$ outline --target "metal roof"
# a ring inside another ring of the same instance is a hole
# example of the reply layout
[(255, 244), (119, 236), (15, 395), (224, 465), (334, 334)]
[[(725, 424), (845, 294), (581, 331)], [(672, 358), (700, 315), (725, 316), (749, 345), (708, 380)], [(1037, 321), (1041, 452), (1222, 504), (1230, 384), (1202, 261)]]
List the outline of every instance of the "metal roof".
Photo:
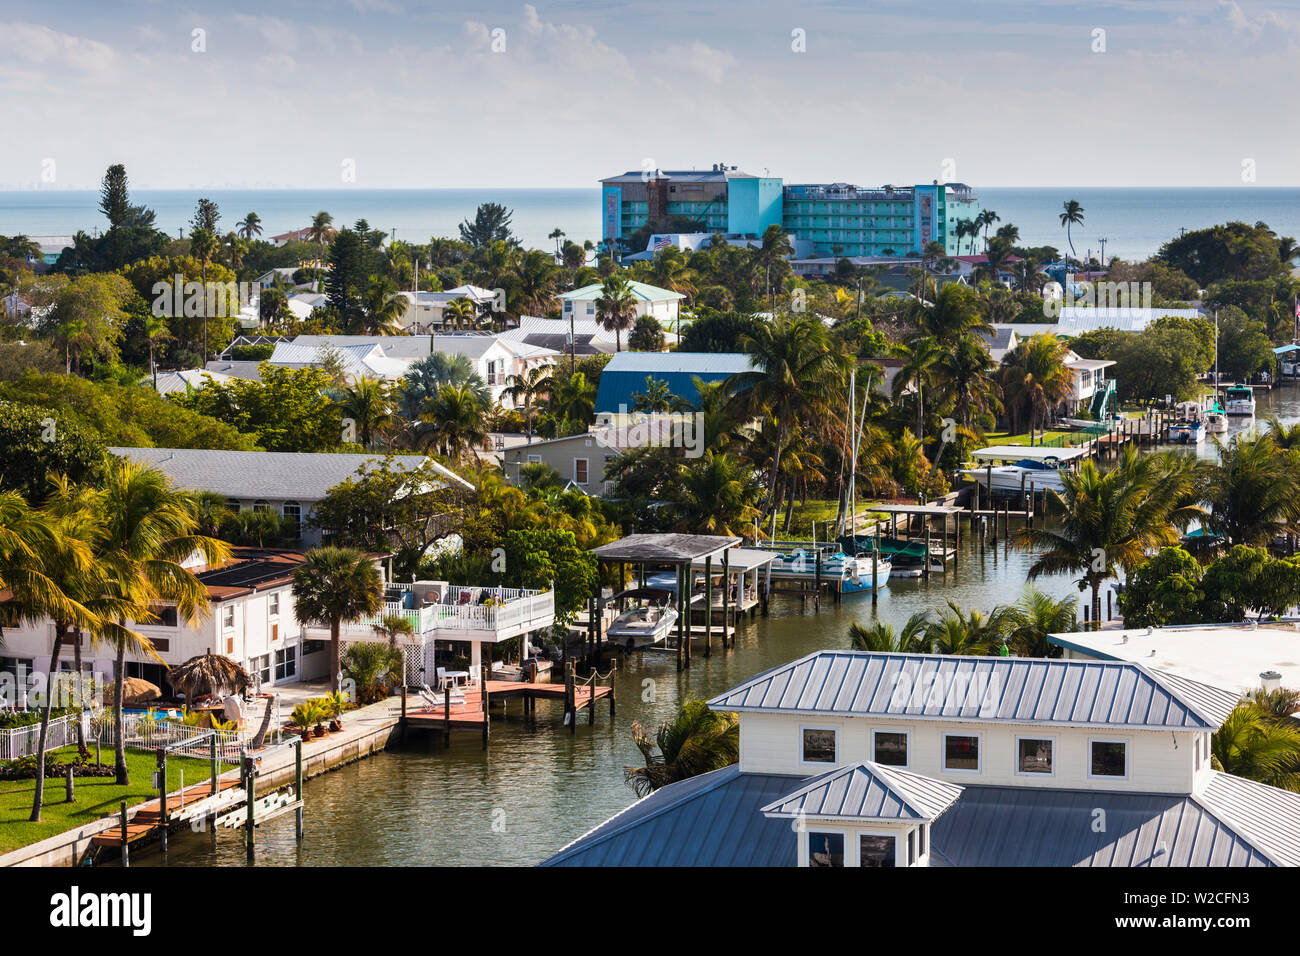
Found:
[[(351, 477), (365, 464), (378, 465), (386, 456), (373, 454), (305, 453), (195, 449), (113, 447), (109, 452), (161, 469), (177, 487), (191, 491), (209, 491), (242, 501), (264, 499), (311, 502), (323, 499), (332, 488)], [(418, 467), (425, 458), (419, 455), (396, 455), (391, 458), (395, 468), (409, 470)], [(472, 489), (472, 485), (448, 469), (430, 460), (435, 470), (444, 477)]]
[(1204, 315), (1199, 309), (1120, 307), (1091, 307), (1063, 306), (1060, 311), (1059, 320), (1060, 332), (1071, 335), (1101, 328), (1111, 328), (1122, 331), (1142, 331), (1152, 322), (1163, 317), (1195, 318)]
[(754, 367), (748, 355), (735, 353), (628, 352), (617, 352), (601, 372), (595, 408), (597, 412), (618, 412), (621, 406), (631, 409), (635, 404), (635, 394), (647, 392), (647, 378), (665, 383), (671, 393), (698, 407), (699, 393), (694, 381), (697, 377), (707, 383), (724, 381), (735, 374), (752, 371)]
[(663, 533), (644, 533), (630, 535), (591, 550), (593, 555), (602, 560), (634, 563), (670, 563), (683, 564), (704, 558), (709, 555), (720, 556), (720, 552), (741, 542), (740, 537), (726, 536)]
[(740, 773), (737, 764), (661, 788), (574, 841), (543, 862), (541, 866), (797, 866), (797, 844), (788, 821), (766, 818), (758, 809), (798, 785), (800, 777)]
[(1197, 796), (1198, 802), (1223, 822), (1229, 825), (1278, 865), (1300, 866), (1300, 795), (1254, 781), (1215, 771), (1211, 781)]
[(817, 715), (898, 717), (945, 721), (979, 721), (1137, 729), (1216, 730), (1239, 701), (1236, 694), (1164, 673), (1157, 674), (1136, 663), (862, 652), (824, 650), (764, 672), (707, 702), (714, 710)]
[[(779, 553), (772, 551), (752, 548), (734, 547), (727, 552), (728, 569), (729, 573), (736, 573), (747, 572), (768, 565), (777, 559)], [(704, 559), (695, 559), (693, 567), (702, 569), (704, 565)], [(721, 572), (720, 563), (714, 562), (712, 569), (715, 574)]]
[(1080, 447), (1069, 447), (998, 445), (972, 451), (971, 456), (977, 460), (990, 461), (1010, 461), (1028, 459), (1042, 461), (1050, 458), (1062, 462), (1082, 457), (1086, 451)]
[[(633, 298), (646, 302), (672, 302), (684, 299), (684, 294), (628, 279), (627, 284)], [(603, 293), (603, 283), (594, 283), (559, 294), (557, 298), (562, 300), (585, 301), (599, 299)]]
[(930, 822), (940, 816), (960, 797), (963, 788), (957, 785), (868, 761), (843, 767), (817, 778), (803, 787), (762, 808), (761, 812), (772, 817), (846, 820), (879, 822), (896, 821)]
[[(1091, 790), (1068, 790), (1037, 787), (999, 787), (967, 786), (956, 804), (931, 826), (932, 865), (1057, 867), (1072, 866), (1110, 867), (1269, 866), (1272, 862), (1261, 849), (1191, 796)], [(1290, 840), (1294, 852), (1296, 841), (1294, 828)]]

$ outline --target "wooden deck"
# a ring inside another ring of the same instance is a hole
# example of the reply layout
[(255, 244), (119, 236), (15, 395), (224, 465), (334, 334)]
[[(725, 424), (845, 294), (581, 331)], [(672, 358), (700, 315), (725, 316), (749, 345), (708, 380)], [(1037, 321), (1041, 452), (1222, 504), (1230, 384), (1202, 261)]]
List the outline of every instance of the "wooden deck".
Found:
[[(459, 688), (463, 701), (452, 700), (449, 709), (443, 702), (443, 698), (435, 692), (434, 696), (440, 698), (437, 706), (431, 706), (421, 697), (414, 698), (418, 705), (408, 701), (406, 720), (410, 726), (443, 729), (483, 729), (490, 718), (485, 712), (481, 685)], [(566, 700), (566, 686), (562, 683), (533, 683), (517, 681), (487, 680), (487, 695), (489, 703), (500, 700), (525, 700), (527, 705), (537, 700)], [(595, 702), (606, 698), (612, 693), (609, 686), (590, 687), (579, 683), (574, 689), (574, 710), (581, 711)]]
[[(162, 823), (161, 801), (156, 799), (140, 806), (128, 822), (126, 828), (126, 842), (133, 843), (156, 834)], [(173, 818), (180, 812), (209, 800), (214, 796), (210, 782), (203, 782), (187, 787), (183, 796), (178, 792), (167, 795), (167, 809), (169, 818)], [(120, 847), (123, 842), (123, 829), (119, 826), (91, 837), (91, 847)], [(234, 776), (223, 776), (218, 779), (218, 793), (226, 792), (241, 785), (236, 771)]]

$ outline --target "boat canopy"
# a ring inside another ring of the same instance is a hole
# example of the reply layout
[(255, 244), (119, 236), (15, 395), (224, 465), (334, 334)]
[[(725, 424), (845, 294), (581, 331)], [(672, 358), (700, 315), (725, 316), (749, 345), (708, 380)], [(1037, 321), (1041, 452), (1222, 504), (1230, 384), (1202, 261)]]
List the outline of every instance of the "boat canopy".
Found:
[(983, 461), (1022, 461), (1028, 459), (1039, 461), (1054, 459), (1058, 462), (1070, 461), (1085, 456), (1085, 449), (1078, 447), (1059, 447), (1006, 445), (1007, 446), (992, 446), (971, 452), (973, 458)]
[(655, 600), (670, 600), (675, 596), (675, 592), (664, 588), (646, 587), (635, 587), (613, 595), (611, 600), (625, 599), (629, 598)]

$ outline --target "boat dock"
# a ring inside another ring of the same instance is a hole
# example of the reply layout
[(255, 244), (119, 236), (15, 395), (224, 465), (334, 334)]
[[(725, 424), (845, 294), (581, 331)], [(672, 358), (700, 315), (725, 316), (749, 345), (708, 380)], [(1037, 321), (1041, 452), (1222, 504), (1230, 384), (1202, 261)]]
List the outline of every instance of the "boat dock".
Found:
[(605, 675), (594, 671), (586, 678), (577, 678), (575, 661), (566, 661), (564, 683), (544, 683), (488, 679), (486, 667), (479, 683), (455, 688), (449, 685), (431, 695), (432, 699), (411, 698), (409, 692), (403, 692), (401, 723), (402, 728), (431, 730), (441, 732), (446, 743), (450, 743), (452, 730), (471, 730), (481, 734), (484, 750), (489, 744), (492, 705), (499, 702), (504, 707), (511, 700), (522, 701), (524, 714), (534, 711), (538, 700), (561, 701), (564, 707), (565, 723), (575, 734), (578, 715), (586, 710), (591, 724), (595, 722), (595, 703), (607, 699), (611, 718), (616, 714), (616, 699), (614, 685), (615, 661)]

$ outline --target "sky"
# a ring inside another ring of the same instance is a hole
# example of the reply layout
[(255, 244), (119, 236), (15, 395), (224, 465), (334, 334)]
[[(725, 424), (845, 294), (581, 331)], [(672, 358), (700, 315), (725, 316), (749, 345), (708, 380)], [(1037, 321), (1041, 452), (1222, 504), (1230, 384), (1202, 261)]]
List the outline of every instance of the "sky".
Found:
[(209, 4), (139, 0), (0, 0), (0, 87), (5, 112), (0, 188), (91, 188), (111, 162), (125, 162), (133, 188), (304, 188), (575, 187), (630, 169), (705, 168), (718, 161), (796, 182), (913, 183), (940, 179), (984, 186), (1300, 186), (1300, 124), (1294, 123), (1300, 3), (1205, 0), (832, 0), (814, 3), (722, 0), (427, 3), (402, 0), (230, 0)]

